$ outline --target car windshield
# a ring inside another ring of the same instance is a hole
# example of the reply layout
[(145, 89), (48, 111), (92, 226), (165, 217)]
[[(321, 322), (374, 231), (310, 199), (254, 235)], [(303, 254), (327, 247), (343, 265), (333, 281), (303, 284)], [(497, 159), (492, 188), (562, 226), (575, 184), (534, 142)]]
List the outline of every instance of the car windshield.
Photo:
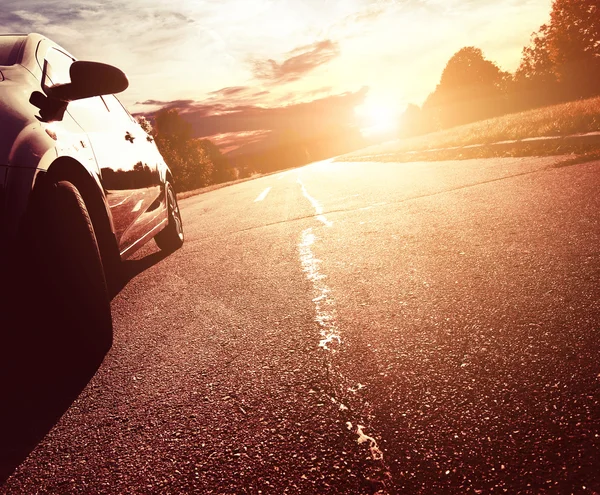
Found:
[(25, 39), (25, 36), (0, 36), (0, 65), (8, 66), (17, 63), (19, 51)]

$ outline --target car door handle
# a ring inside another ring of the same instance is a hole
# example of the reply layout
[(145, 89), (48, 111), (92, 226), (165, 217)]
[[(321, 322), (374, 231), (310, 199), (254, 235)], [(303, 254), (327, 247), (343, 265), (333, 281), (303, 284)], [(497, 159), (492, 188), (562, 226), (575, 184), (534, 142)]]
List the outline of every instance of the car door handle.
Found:
[(134, 143), (133, 142), (135, 138), (128, 130), (125, 135), (125, 140), (129, 141), (130, 143)]

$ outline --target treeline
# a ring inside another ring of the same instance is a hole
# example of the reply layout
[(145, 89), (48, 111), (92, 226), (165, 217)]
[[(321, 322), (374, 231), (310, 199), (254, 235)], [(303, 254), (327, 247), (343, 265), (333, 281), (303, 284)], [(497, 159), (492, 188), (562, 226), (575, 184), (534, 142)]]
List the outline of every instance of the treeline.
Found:
[(138, 122), (154, 140), (160, 152), (173, 173), (177, 191), (181, 192), (250, 176), (256, 173), (267, 173), (287, 168), (299, 166), (364, 147), (367, 143), (355, 127), (343, 126), (329, 130), (327, 133), (299, 133), (289, 129), (275, 130), (259, 147), (241, 150), (228, 156), (223, 155), (217, 146), (208, 139), (194, 138), (192, 126), (179, 113), (176, 109), (164, 109), (154, 114), (151, 122), (143, 116), (138, 117)]
[(440, 82), (421, 107), (409, 104), (401, 123), (401, 132), (403, 136), (420, 134), (523, 110), (600, 95), (600, 0), (553, 0), (549, 23), (542, 25), (538, 31), (533, 33), (530, 44), (523, 49), (520, 65), (514, 74), (502, 71), (494, 62), (486, 59), (480, 49), (473, 47), (462, 48), (449, 60), (442, 74)]
[(238, 172), (221, 152), (217, 146), (208, 139), (192, 138), (192, 126), (180, 116), (178, 110), (170, 109), (168, 110), (161, 110), (154, 115), (152, 124), (144, 117), (138, 117), (138, 121), (142, 127), (154, 140), (159, 150), (173, 174), (176, 188), (179, 192), (201, 188), (213, 184), (225, 182), (238, 178)]
[(338, 128), (334, 128), (325, 133), (316, 133), (312, 136), (305, 133), (298, 134), (289, 129), (274, 131), (261, 148), (253, 151), (245, 151), (231, 156), (231, 162), (241, 173), (247, 175), (251, 173), (268, 173), (287, 168), (302, 166), (308, 163), (325, 159), (364, 147), (367, 143), (357, 129), (345, 125)]

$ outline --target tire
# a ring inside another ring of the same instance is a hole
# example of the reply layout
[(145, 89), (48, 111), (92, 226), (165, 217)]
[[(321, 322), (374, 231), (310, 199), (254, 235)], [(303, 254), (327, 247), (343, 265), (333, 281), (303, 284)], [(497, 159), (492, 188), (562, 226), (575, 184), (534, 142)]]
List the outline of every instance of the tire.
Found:
[(168, 223), (166, 227), (155, 236), (156, 243), (161, 250), (168, 252), (172, 252), (178, 249), (183, 245), (184, 237), (183, 227), (179, 208), (175, 192), (171, 184), (166, 181), (165, 189), (165, 193), (168, 211)]
[(52, 299), (53, 313), (51, 317), (53, 324), (57, 324), (70, 341), (69, 345), (84, 345), (89, 355), (101, 359), (111, 347), (113, 334), (109, 295), (97, 239), (87, 208), (77, 188), (69, 181), (60, 181), (51, 185), (43, 200), (43, 208), (39, 218), (42, 222), (36, 235), (42, 248), (42, 256), (46, 281), (51, 290), (55, 289)]

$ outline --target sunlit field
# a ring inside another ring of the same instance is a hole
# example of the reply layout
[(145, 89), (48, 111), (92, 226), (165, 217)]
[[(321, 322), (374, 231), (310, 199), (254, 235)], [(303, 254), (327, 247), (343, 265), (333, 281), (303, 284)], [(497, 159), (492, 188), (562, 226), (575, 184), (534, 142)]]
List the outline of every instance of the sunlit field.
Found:
[[(587, 133), (600, 132), (600, 97), (596, 97), (502, 116), (416, 137), (403, 139), (367, 148), (358, 152), (347, 155), (355, 159), (370, 159), (375, 156), (379, 160), (389, 161), (398, 160), (404, 161), (417, 159), (413, 152), (440, 150), (439, 152), (418, 155), (418, 159), (437, 159), (447, 156), (453, 158), (470, 158), (476, 156), (520, 156), (571, 153), (587, 153), (598, 149), (598, 138), (565, 139), (511, 144), (502, 142), (542, 137), (567, 136)], [(476, 145), (488, 145), (492, 143), (502, 143), (497, 146), (486, 146), (470, 149), (464, 147)], [(452, 150), (443, 149), (459, 147)]]

